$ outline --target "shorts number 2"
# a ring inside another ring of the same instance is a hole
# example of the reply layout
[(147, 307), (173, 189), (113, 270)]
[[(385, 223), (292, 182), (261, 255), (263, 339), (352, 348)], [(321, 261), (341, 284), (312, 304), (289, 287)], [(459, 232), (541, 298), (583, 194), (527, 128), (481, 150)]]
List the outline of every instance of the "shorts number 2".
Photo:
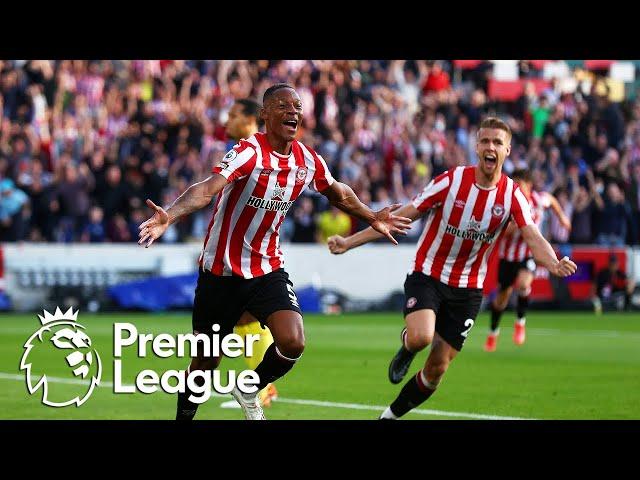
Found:
[(461, 333), (462, 336), (466, 338), (469, 332), (473, 326), (474, 324), (474, 320), (472, 319), (467, 319), (464, 324), (465, 327), (469, 327), (467, 329), (462, 332)]

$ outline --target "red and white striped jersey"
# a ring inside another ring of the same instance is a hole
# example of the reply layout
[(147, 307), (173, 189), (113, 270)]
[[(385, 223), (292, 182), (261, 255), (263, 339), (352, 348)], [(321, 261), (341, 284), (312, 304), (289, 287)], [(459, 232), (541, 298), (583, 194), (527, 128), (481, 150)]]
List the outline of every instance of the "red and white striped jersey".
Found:
[[(522, 237), (520, 230), (516, 229), (509, 235), (505, 235), (500, 243), (499, 250), (499, 258), (509, 261), (520, 262), (528, 258), (532, 257), (532, 252)], [(539, 227), (543, 217), (544, 210), (551, 206), (551, 201), (548, 192), (541, 192), (531, 191), (530, 199), (528, 199), (534, 223)]]
[(279, 245), (279, 229), (287, 212), (297, 197), (309, 186), (320, 192), (330, 186), (334, 180), (323, 158), (310, 148), (297, 141), (293, 141), (291, 154), (286, 156), (273, 151), (264, 133), (257, 133), (247, 140), (243, 140), (227, 153), (220, 164), (214, 167), (212, 171), (225, 177), (229, 182), (218, 195), (199, 261), (201, 268), (209, 270), (215, 275), (227, 276), (236, 275), (245, 278), (258, 277), (283, 267), (284, 263)]
[(475, 166), (453, 168), (433, 179), (413, 201), (413, 205), (420, 211), (432, 210), (426, 220), (423, 232), (418, 242), (416, 256), (409, 273), (416, 271), (422, 272), (451, 287), (481, 289), (486, 275), (488, 258), (510, 219), (514, 219), (520, 228), (533, 223), (527, 199), (514, 181), (503, 174), (495, 187), (488, 189), (478, 186), (475, 181)]

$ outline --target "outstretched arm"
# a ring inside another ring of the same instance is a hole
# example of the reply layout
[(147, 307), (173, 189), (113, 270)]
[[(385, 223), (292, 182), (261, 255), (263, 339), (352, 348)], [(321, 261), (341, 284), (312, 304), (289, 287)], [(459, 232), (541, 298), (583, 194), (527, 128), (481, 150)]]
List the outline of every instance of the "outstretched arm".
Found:
[(154, 204), (151, 200), (147, 199), (146, 204), (155, 210), (154, 215), (139, 226), (139, 235), (140, 239), (138, 243), (141, 245), (146, 242), (145, 248), (149, 247), (152, 243), (164, 233), (168, 227), (181, 217), (189, 214), (206, 206), (210, 203), (212, 198), (220, 192), (229, 181), (221, 175), (217, 174), (213, 174), (205, 180), (192, 185), (175, 200), (169, 208), (165, 210), (161, 207)]
[(535, 225), (531, 224), (523, 227), (521, 231), (523, 238), (531, 249), (535, 262), (545, 267), (551, 274), (561, 277), (565, 277), (571, 275), (576, 271), (577, 267), (575, 263), (565, 256), (558, 262), (555, 252), (550, 244), (541, 234), (538, 228)]
[[(452, 169), (432, 179), (419, 195), (411, 202), (396, 211), (394, 205), (388, 212), (394, 211), (396, 215), (411, 221), (415, 220), (431, 209), (440, 206), (447, 196), (448, 189), (453, 169)], [(328, 239), (328, 245), (331, 252), (335, 254), (341, 254), (348, 250), (381, 237), (378, 233), (380, 231), (372, 224), (372, 228), (366, 229), (351, 236), (346, 239), (338, 236), (333, 236)], [(408, 228), (407, 224), (404, 228)]]
[[(327, 243), (330, 251), (334, 254), (342, 254), (349, 250), (378, 239), (383, 237), (383, 235), (371, 227), (369, 227), (345, 238), (339, 235), (334, 235), (328, 238)], [(392, 210), (396, 216), (406, 217), (414, 221), (424, 214), (409, 203), (396, 210)]]
[(361, 202), (353, 191), (348, 185), (335, 181), (321, 192), (321, 193), (327, 197), (331, 204), (335, 206), (339, 209), (364, 221), (370, 224), (373, 229), (389, 239), (394, 245), (398, 243), (392, 235), (392, 233), (405, 234), (412, 220), (392, 213), (391, 212), (397, 209), (400, 205), (394, 205), (375, 212)]

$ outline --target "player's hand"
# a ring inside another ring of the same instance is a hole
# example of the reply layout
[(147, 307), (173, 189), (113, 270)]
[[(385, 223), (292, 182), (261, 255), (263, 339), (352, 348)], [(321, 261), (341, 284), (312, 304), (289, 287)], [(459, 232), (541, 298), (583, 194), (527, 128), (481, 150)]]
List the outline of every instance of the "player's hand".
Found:
[(331, 253), (336, 255), (346, 253), (344, 252), (348, 251), (346, 239), (339, 235), (332, 235), (327, 240), (327, 244), (329, 249)]
[(565, 255), (550, 271), (551, 273), (559, 277), (566, 277), (575, 273), (577, 269), (577, 265), (566, 256)]
[(169, 217), (167, 212), (161, 207), (156, 205), (149, 199), (147, 199), (146, 204), (155, 211), (154, 215), (139, 226), (139, 239), (138, 244), (141, 245), (146, 242), (145, 248), (147, 248), (158, 238), (164, 233), (169, 226)]
[(401, 207), (401, 204), (394, 204), (375, 213), (375, 220), (371, 223), (371, 227), (388, 238), (393, 244), (397, 245), (398, 243), (393, 236), (392, 233), (396, 233), (402, 235), (407, 235), (406, 231), (410, 228), (412, 220), (410, 218), (397, 216), (391, 213)]
[(563, 215), (559, 220), (562, 226), (566, 229), (570, 231), (571, 231), (572, 227), (572, 225), (570, 221), (566, 215)]

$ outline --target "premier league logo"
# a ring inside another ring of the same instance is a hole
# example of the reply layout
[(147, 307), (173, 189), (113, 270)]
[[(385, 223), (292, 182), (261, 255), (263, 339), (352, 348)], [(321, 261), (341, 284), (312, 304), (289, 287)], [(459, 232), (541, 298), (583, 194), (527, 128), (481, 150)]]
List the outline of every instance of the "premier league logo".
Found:
[[(54, 407), (62, 407), (74, 404), (79, 407), (89, 398), (95, 387), (99, 385), (102, 371), (101, 361), (97, 351), (93, 348), (91, 339), (85, 332), (85, 327), (77, 322), (78, 312), (71, 309), (64, 313), (58, 307), (53, 315), (45, 310), (44, 316), (38, 315), (42, 326), (26, 341), (19, 368), (25, 371), (27, 386), (30, 395), (42, 388), (42, 404)], [(59, 388), (58, 384), (51, 386), (46, 374), (51, 371), (56, 371), (58, 375), (65, 375), (66, 388)]]
[(230, 162), (237, 157), (238, 153), (237, 151), (232, 149), (227, 153), (223, 159), (223, 161)]
[(222, 161), (220, 161), (219, 166), (223, 170), (228, 168), (230, 163), (238, 156), (238, 152), (237, 151), (232, 149), (223, 157)]

